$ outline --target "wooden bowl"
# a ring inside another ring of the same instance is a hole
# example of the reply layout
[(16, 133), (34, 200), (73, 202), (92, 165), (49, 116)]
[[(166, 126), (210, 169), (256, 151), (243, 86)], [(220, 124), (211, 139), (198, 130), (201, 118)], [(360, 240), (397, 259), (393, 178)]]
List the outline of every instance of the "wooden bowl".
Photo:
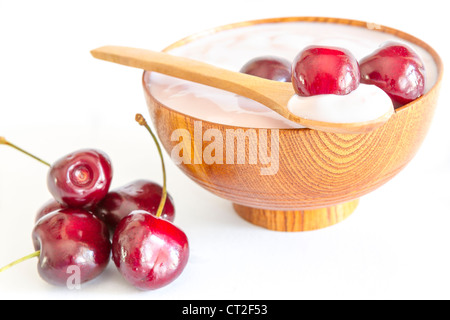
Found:
[[(424, 139), (432, 120), (441, 82), (443, 69), (441, 59), (433, 49), (422, 41), (406, 33), (390, 28), (377, 25), (377, 31), (389, 33), (413, 43), (425, 49), (433, 58), (438, 69), (438, 78), (436, 84), (422, 97), (399, 109), (385, 125), (370, 133), (353, 135), (328, 133), (307, 129), (281, 129), (277, 131), (279, 147), (279, 168), (277, 173), (272, 175), (261, 175), (261, 165), (249, 164), (249, 144), (245, 145), (246, 160), (244, 164), (226, 164), (225, 157), (222, 164), (207, 164), (203, 161), (199, 164), (178, 164), (179, 168), (190, 178), (206, 189), (223, 198), (232, 201), (236, 212), (243, 218), (252, 223), (268, 229), (280, 231), (307, 231), (323, 228), (337, 223), (348, 217), (356, 208), (360, 197), (376, 189), (392, 178), (404, 168), (415, 155)], [(149, 91), (147, 82), (148, 74), (144, 71), (143, 82), (145, 95), (149, 111), (158, 135), (164, 147), (169, 154), (180, 142), (171, 140), (172, 133), (179, 128), (186, 129), (193, 138), (195, 134), (195, 123), (200, 120), (173, 110), (153, 97)], [(208, 34), (239, 27), (264, 23), (278, 23), (298, 21), (344, 24), (360, 28), (368, 28), (372, 26), (366, 22), (344, 19), (309, 17), (290, 17), (243, 22), (221, 27), (180, 40), (164, 50), (170, 50)], [(227, 129), (241, 129), (245, 132), (248, 128), (235, 127), (201, 120), (201, 136), (209, 129), (219, 130), (225, 138)], [(186, 145), (196, 158), (201, 157), (201, 151), (211, 142), (203, 142), (201, 146), (193, 143)]]

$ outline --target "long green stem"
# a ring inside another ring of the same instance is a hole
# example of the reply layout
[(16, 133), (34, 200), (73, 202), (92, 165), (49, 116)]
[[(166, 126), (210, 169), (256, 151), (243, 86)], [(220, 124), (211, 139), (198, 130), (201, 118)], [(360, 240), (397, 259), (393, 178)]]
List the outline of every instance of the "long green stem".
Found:
[(163, 176), (163, 190), (161, 200), (159, 206), (157, 210), (156, 217), (160, 218), (159, 217), (163, 214), (162, 213), (166, 200), (167, 196), (166, 179), (166, 172), (162, 151), (160, 145), (157, 138), (150, 128), (148, 124), (144, 118), (141, 114), (136, 114), (135, 120), (142, 126), (144, 126), (148, 131), (151, 135), (157, 147), (158, 151), (161, 161)]
[(11, 147), (33, 158), (47, 166), (50, 167), (51, 165), (47, 162), (39, 158), (28, 152), (13, 144), (7, 140), (3, 137), (0, 137), (0, 144), (3, 144)]
[(0, 273), (22, 262), (32, 258), (34, 257), (38, 257), (40, 254), (40, 250), (37, 251), (31, 254), (21, 258), (1, 268), (0, 269)]

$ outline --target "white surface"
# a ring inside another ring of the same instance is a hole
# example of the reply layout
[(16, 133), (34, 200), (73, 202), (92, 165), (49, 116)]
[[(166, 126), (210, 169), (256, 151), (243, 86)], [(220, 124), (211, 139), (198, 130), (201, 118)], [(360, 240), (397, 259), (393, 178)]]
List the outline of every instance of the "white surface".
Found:
[[(189, 235), (192, 256), (182, 276), (165, 288), (151, 292), (139, 292), (125, 283), (112, 263), (101, 277), (76, 291), (50, 286), (40, 279), (36, 270), (36, 261), (27, 261), (0, 275), (0, 298), (77, 299), (241, 299), (412, 298), (450, 298), (450, 259), (448, 254), (450, 213), (450, 139), (447, 122), (450, 118), (448, 85), (444, 79), (436, 115), (428, 136), (416, 157), (398, 176), (376, 191), (362, 198), (356, 212), (345, 222), (321, 231), (289, 234), (266, 231), (241, 220), (233, 211), (230, 203), (203, 190), (187, 178), (167, 158), (169, 191), (175, 200), (177, 215), (176, 223)], [(369, 8), (362, 8), (359, 1), (296, 2), (292, 1), (229, 1), (219, 3), (212, 1), (79, 1), (75, 4), (59, 1), (4, 1), (0, 0), (0, 134), (50, 162), (71, 151), (85, 147), (101, 148), (111, 156), (115, 172), (113, 186), (118, 186), (139, 177), (161, 181), (159, 160), (148, 133), (134, 122), (134, 113), (141, 112), (149, 119), (142, 91), (141, 71), (96, 60), (90, 56), (89, 50), (105, 44), (127, 45), (157, 50), (186, 35), (216, 26), (236, 21), (279, 16), (308, 15), (332, 16), (372, 21), (406, 31), (426, 41), (436, 49), (445, 61), (450, 57), (449, 43), (441, 39), (446, 20), (445, 10), (436, 10), (443, 5), (439, 1), (411, 1), (407, 4), (381, 0)], [(45, 184), (46, 168), (11, 149), (0, 146), (0, 266), (32, 252), (31, 234), (35, 210), (50, 197)]]

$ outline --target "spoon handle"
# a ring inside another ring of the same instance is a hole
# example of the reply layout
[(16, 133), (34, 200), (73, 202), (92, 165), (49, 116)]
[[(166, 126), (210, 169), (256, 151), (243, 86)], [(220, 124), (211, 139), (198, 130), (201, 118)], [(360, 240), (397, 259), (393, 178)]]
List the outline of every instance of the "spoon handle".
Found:
[[(272, 92), (276, 95), (279, 88), (276, 82), (245, 74), (221, 68), (199, 61), (183, 57), (171, 55), (167, 53), (143, 49), (118, 46), (104, 46), (91, 51), (93, 57), (111, 62), (141, 69), (151, 71), (221, 89), (249, 98), (264, 104), (270, 108), (277, 112), (283, 112), (279, 106), (279, 102), (269, 97)], [(293, 89), (288, 88), (288, 91)]]

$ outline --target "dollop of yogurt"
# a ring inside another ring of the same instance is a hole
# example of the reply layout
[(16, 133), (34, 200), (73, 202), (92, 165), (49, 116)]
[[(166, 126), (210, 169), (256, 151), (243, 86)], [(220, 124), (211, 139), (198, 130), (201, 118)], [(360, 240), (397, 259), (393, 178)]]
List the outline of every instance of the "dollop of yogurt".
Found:
[(289, 100), (288, 105), (289, 111), (298, 116), (306, 119), (334, 123), (350, 123), (363, 122), (375, 120), (394, 110), (391, 98), (382, 90), (374, 85), (370, 85), (360, 84), (357, 89), (346, 95), (342, 95), (326, 94), (306, 97), (295, 95)]

